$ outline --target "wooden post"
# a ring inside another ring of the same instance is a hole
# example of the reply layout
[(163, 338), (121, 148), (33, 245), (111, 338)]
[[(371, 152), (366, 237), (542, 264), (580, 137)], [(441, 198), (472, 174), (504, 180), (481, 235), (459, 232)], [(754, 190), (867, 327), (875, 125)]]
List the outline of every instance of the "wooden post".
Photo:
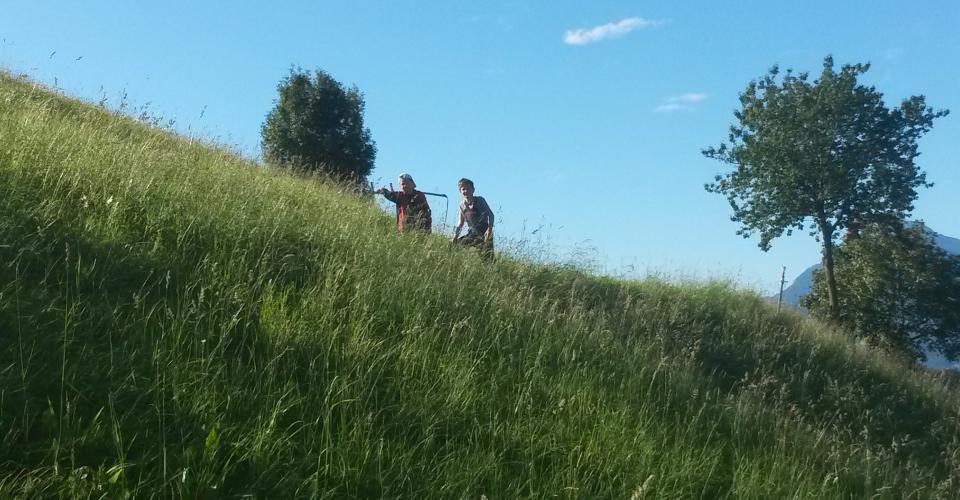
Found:
[(782, 271), (780, 285), (780, 290), (778, 300), (777, 313), (779, 314), (781, 310), (782, 299), (784, 286), (785, 282), (785, 274), (786, 266), (783, 266)]

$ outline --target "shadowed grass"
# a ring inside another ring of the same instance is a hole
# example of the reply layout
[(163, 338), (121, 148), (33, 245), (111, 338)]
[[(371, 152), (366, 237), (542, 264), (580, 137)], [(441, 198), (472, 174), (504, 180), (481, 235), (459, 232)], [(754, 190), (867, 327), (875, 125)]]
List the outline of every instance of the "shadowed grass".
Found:
[(326, 183), (264, 170), (225, 151), (157, 130), (4, 76), (0, 78), (0, 471), (0, 496), (129, 497), (173, 496), (341, 497), (788, 498), (952, 498), (960, 486), (958, 398), (932, 376), (913, 372), (810, 321), (774, 311), (754, 295), (720, 283), (671, 284), (651, 279), (634, 283), (594, 277), (571, 269), (508, 259), (489, 264), (432, 236), (397, 237), (388, 218), (371, 203)]

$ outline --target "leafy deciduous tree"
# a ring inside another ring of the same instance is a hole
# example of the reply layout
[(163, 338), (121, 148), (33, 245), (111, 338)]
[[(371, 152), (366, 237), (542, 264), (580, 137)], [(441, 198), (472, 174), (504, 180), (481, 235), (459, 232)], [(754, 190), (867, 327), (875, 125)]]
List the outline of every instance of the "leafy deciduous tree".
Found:
[(930, 186), (914, 161), (918, 154), (917, 139), (932, 128), (933, 120), (948, 113), (927, 108), (924, 96), (913, 96), (902, 101), (900, 107), (888, 108), (876, 88), (858, 84), (857, 77), (870, 69), (868, 64), (844, 65), (837, 73), (832, 58), (827, 56), (819, 78), (811, 82), (807, 73), (794, 74), (790, 69), (781, 77), (777, 67), (772, 68), (767, 76), (749, 84), (740, 95), (741, 109), (734, 113), (738, 123), (730, 127), (729, 142), (703, 150), (705, 156), (733, 165), (734, 169), (705, 186), (708, 191), (725, 195), (733, 210), (732, 220), (742, 224), (737, 233), (747, 237), (758, 231), (761, 249), (768, 250), (773, 239), (796, 230), (807, 230), (822, 242), (822, 259), (831, 318), (837, 316), (839, 303), (833, 258), (834, 239), (846, 228), (884, 220), (900, 220), (911, 211), (917, 188)]
[[(867, 339), (871, 343), (922, 361), (925, 349), (937, 350), (950, 359), (956, 359), (960, 353), (960, 257), (948, 254), (937, 246), (921, 225), (897, 228), (884, 224), (869, 224), (859, 233), (852, 233), (837, 249), (835, 265), (836, 278), (843, 286), (844, 293), (840, 295), (838, 323), (858, 337)], [(810, 293), (800, 303), (817, 316), (829, 316), (830, 306), (824, 273), (818, 271), (814, 276), (814, 284)]]
[(291, 69), (290, 75), (278, 84), (279, 97), (262, 127), (262, 145), (265, 158), (269, 161), (327, 173), (339, 178), (361, 181), (372, 171), (376, 153), (376, 147), (368, 129), (364, 127), (363, 115), (365, 106), (363, 95), (356, 86), (348, 89), (319, 68), (314, 74), (298, 69)]

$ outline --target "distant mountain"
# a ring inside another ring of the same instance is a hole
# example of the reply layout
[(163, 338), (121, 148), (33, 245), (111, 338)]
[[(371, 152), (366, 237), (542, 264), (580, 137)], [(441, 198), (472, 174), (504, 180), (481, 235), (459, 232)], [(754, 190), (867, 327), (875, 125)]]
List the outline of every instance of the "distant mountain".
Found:
[[(800, 299), (811, 290), (814, 271), (819, 270), (822, 265), (818, 263), (806, 269), (792, 281), (790, 285), (784, 289), (783, 296), (783, 300), (784, 304), (800, 309)], [(947, 236), (938, 233), (927, 227), (927, 231), (933, 235), (935, 243), (948, 253), (960, 255), (960, 239)], [(776, 302), (777, 296), (775, 295), (771, 298)]]
[[(813, 273), (823, 267), (819, 263), (809, 267), (793, 280), (790, 285), (784, 289), (782, 299), (784, 304), (796, 308), (801, 308), (800, 303), (800, 299), (812, 290), (813, 278)], [(776, 301), (779, 297), (775, 295), (772, 299)]]
[[(783, 304), (801, 310), (800, 299), (812, 290), (813, 272), (822, 268), (819, 263), (807, 268), (790, 283), (783, 291)], [(938, 233), (927, 227), (926, 230), (933, 235), (935, 243), (947, 252), (956, 255), (960, 255), (960, 239), (947, 236)], [(928, 353), (929, 358), (927, 364), (930, 368), (960, 368), (957, 363), (948, 362), (936, 353)], [(775, 294), (771, 298), (775, 303), (779, 298)]]
[(953, 238), (936, 233), (934, 233), (935, 238), (935, 242), (942, 248), (949, 253), (954, 254), (960, 254), (960, 239)]

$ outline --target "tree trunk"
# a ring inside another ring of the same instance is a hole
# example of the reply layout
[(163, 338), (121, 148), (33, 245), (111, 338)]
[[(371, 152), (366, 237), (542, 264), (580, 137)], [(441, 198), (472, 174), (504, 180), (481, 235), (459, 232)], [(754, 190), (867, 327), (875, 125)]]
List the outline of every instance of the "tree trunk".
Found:
[(830, 318), (834, 320), (838, 320), (839, 314), (838, 294), (834, 270), (834, 264), (833, 253), (834, 245), (832, 239), (833, 229), (824, 217), (818, 223), (821, 232), (822, 244), (822, 264), (826, 279), (830, 312)]

